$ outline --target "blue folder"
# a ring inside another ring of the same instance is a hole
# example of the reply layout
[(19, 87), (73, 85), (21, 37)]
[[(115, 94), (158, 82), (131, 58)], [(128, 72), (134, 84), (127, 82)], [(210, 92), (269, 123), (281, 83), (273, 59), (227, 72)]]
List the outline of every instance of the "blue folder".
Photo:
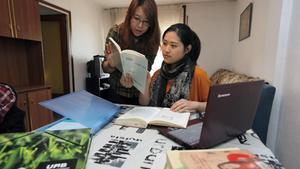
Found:
[(52, 99), (41, 102), (39, 104), (61, 115), (74, 120), (82, 124), (87, 127), (91, 128), (91, 134), (95, 134), (97, 132), (112, 120), (120, 111), (120, 107), (111, 102), (108, 101), (83, 90), (83, 91), (76, 92), (72, 93)]

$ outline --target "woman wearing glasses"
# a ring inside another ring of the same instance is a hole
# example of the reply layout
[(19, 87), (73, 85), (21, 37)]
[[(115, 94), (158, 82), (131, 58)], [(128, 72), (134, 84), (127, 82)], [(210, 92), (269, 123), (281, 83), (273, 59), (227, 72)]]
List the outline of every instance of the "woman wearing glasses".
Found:
[(122, 73), (118, 70), (116, 68), (111, 59), (111, 45), (108, 41), (108, 37), (112, 37), (120, 46), (122, 50), (125, 49), (131, 49), (139, 52), (145, 55), (148, 61), (148, 70), (150, 71), (160, 44), (160, 32), (157, 14), (157, 8), (156, 4), (154, 0), (132, 0), (132, 1), (128, 9), (126, 17), (124, 22), (119, 25), (114, 25), (110, 30), (107, 36), (105, 50), (105, 60), (102, 64), (102, 67), (105, 72), (110, 73), (109, 81), (110, 85), (109, 93), (106, 99), (116, 103), (129, 104), (138, 104), (139, 91), (131, 85), (127, 86), (126, 83), (122, 83), (122, 81), (130, 80), (130, 78), (122, 76)]

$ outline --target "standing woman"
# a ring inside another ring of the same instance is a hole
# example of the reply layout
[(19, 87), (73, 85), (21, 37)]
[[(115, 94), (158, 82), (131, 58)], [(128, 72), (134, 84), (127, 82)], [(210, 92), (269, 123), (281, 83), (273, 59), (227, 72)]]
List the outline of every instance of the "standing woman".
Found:
[(174, 24), (167, 29), (164, 33), (161, 47), (164, 60), (160, 69), (154, 73), (152, 79), (148, 78), (147, 84), (148, 88), (145, 93), (140, 95), (139, 100), (140, 104), (145, 105), (164, 107), (170, 107), (174, 111), (180, 112), (187, 111), (195, 111), (200, 112), (205, 110), (209, 89), (210, 85), (210, 81), (205, 71), (197, 66), (197, 60), (199, 56), (201, 47), (200, 39), (194, 31), (184, 24)]
[(135, 50), (145, 55), (148, 61), (148, 71), (150, 71), (158, 50), (160, 42), (160, 32), (158, 20), (157, 9), (156, 4), (154, 0), (132, 0), (132, 1), (128, 9), (126, 17), (124, 22), (119, 25), (114, 25), (110, 30), (108, 34), (106, 39), (105, 54), (105, 59), (102, 65), (104, 72), (110, 73), (109, 83), (110, 87), (107, 98), (106, 99), (116, 103), (127, 104), (138, 104), (138, 100), (139, 92), (136, 88), (131, 85), (122, 85), (120, 82), (121, 78), (124, 81), (129, 79), (122, 77), (122, 73), (117, 69), (111, 59), (111, 45), (108, 41), (108, 37), (112, 37), (120, 46), (122, 50), (126, 49), (130, 49)]

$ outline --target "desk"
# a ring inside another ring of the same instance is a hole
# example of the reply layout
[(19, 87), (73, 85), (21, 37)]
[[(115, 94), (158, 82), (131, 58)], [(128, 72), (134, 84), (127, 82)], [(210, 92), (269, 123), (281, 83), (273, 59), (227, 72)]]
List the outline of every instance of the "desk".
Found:
[[(151, 168), (155, 169), (164, 168), (166, 160), (166, 151), (171, 149), (172, 146), (178, 146), (177, 144), (163, 136), (153, 129), (143, 129), (128, 127), (117, 126), (110, 123), (96, 134), (93, 138), (88, 157), (86, 169), (100, 168), (111, 169), (124, 168), (128, 169), (141, 168)], [(252, 130), (248, 130), (245, 134), (247, 141), (241, 144), (237, 138), (220, 145), (214, 148), (222, 148), (237, 147), (242, 149), (246, 149), (257, 155), (266, 162), (272, 164), (276, 168), (283, 168), (282, 166), (269, 149), (262, 143), (258, 137)], [(66, 123), (60, 127), (64, 126), (69, 129), (70, 125)], [(130, 141), (130, 146), (125, 145)], [(59, 127), (60, 122), (55, 125)], [(71, 126), (75, 123), (71, 121)], [(53, 127), (49, 128), (53, 130)]]

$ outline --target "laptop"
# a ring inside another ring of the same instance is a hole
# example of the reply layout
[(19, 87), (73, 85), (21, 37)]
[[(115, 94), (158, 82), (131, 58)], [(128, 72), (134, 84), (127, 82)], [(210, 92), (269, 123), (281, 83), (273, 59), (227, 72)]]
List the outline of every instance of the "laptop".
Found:
[(186, 129), (170, 128), (157, 128), (161, 133), (167, 137), (178, 143), (187, 149), (193, 149), (210, 148), (237, 137), (241, 135), (248, 130), (252, 128), (252, 124), (254, 120), (258, 103), (260, 98), (261, 92), (264, 82), (262, 79), (257, 81), (245, 82), (229, 84), (215, 85), (211, 86), (210, 89), (206, 109), (203, 118), (191, 120), (187, 128)]

